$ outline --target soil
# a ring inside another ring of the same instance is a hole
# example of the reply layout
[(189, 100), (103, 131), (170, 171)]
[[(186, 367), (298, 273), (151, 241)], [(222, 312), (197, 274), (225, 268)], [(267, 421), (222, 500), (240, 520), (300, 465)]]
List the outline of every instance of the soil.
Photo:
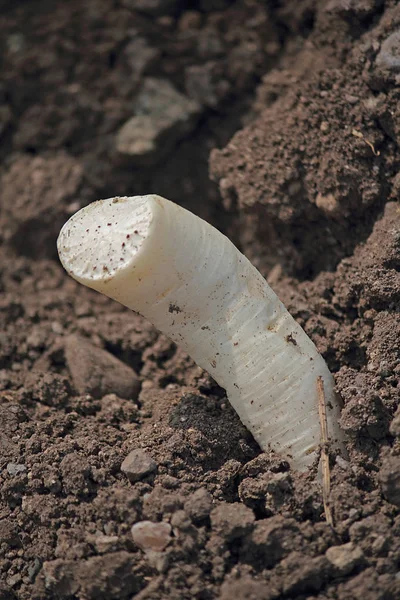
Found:
[[(2, 0), (0, 11), (0, 600), (158, 600), (167, 599), (231, 600), (397, 600), (400, 596), (400, 317), (400, 152), (400, 6), (393, 0), (192, 0), (91, 0), (63, 2)], [(349, 460), (331, 458), (333, 529), (326, 523), (321, 486), (311, 473), (298, 475), (277, 454), (262, 453), (230, 407), (223, 391), (178, 348), (143, 319), (69, 279), (57, 260), (55, 242), (61, 224), (80, 207), (100, 197), (156, 192), (178, 202), (218, 226), (254, 261), (329, 363), (344, 403), (341, 423), (348, 436)], [(153, 149), (143, 165), (133, 154), (121, 156), (116, 143), (116, 132), (134, 116), (135, 102), (145, 85), (155, 93), (157, 80), (185, 108), (160, 129), (150, 114)]]

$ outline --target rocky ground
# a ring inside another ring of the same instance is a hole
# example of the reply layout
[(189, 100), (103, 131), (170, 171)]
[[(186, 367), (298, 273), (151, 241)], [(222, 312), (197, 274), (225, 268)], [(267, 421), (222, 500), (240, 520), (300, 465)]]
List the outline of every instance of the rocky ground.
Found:
[[(400, 597), (400, 359), (400, 153), (400, 6), (393, 0), (192, 0), (92, 0), (55, 2), (0, 0), (0, 600), (177, 600), (184, 599), (215, 600), (395, 600)], [(279, 456), (262, 452), (238, 420), (220, 388), (177, 347), (142, 319), (70, 280), (57, 261), (55, 240), (62, 222), (80, 207), (100, 197), (156, 192), (184, 205), (220, 228), (253, 260), (326, 358), (344, 402), (342, 425), (349, 438), (349, 460), (331, 460), (333, 529), (326, 523), (320, 487), (311, 474), (297, 475)]]

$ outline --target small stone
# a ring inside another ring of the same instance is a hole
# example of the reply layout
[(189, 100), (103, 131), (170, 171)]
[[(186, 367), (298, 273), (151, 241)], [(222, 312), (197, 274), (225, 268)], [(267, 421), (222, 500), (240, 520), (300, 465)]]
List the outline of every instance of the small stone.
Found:
[(9, 475), (13, 476), (17, 475), (26, 471), (26, 466), (21, 464), (11, 462), (7, 464), (7, 471)]
[(142, 521), (133, 525), (131, 529), (132, 537), (135, 544), (145, 551), (162, 552), (167, 546), (171, 540), (171, 525), (164, 522), (155, 523), (150, 521)]
[(139, 393), (140, 385), (136, 373), (124, 363), (106, 351), (91, 344), (87, 339), (72, 335), (65, 339), (65, 358), (76, 389), (81, 395), (88, 394), (97, 399), (109, 394), (114, 393), (121, 398), (136, 400)]
[[(381, 91), (389, 86), (396, 86), (400, 85), (400, 31), (398, 28), (382, 42), (381, 46), (371, 70), (370, 69), (368, 85), (375, 91)], [(386, 126), (394, 122), (391, 117), (388, 121), (387, 115), (380, 119), (382, 125), (386, 120)], [(379, 103), (379, 97), (375, 100)], [(379, 49), (375, 47), (374, 50)]]
[(160, 481), (163, 487), (167, 489), (175, 489), (179, 487), (180, 487), (180, 483), (178, 479), (177, 478), (167, 474), (168, 475), (161, 476)]
[(356, 96), (349, 94), (345, 94), (344, 98), (349, 104), (354, 105), (358, 103), (360, 99)]
[(201, 108), (198, 103), (186, 97), (176, 90), (169, 81), (150, 77), (145, 79), (141, 90), (136, 99), (134, 106), (134, 116), (123, 125), (116, 136), (116, 149), (122, 156), (129, 157), (130, 164), (147, 165), (153, 165), (170, 152), (177, 142), (192, 132), (196, 125)]
[(338, 546), (329, 547), (326, 553), (326, 557), (333, 566), (338, 575), (345, 576), (351, 573), (356, 568), (362, 565), (364, 561), (364, 555), (361, 549), (351, 542)]
[(157, 466), (156, 462), (144, 450), (136, 449), (129, 453), (122, 463), (121, 470), (128, 478), (133, 483), (138, 481), (156, 470)]
[[(28, 576), (30, 581), (33, 582), (37, 573), (40, 571), (41, 567), (41, 562), (38, 557), (36, 557), (33, 562), (29, 565), (27, 570), (28, 572)], [(1, 597), (1, 592), (0, 594), (0, 599)]]
[(12, 548), (21, 547), (22, 545), (21, 541), (19, 537), (17, 529), (13, 522), (4, 518), (3, 520), (0, 520), (0, 544), (4, 543), (8, 546)]
[(231, 503), (223, 502), (211, 512), (211, 518), (212, 528), (224, 538), (228, 541), (231, 541), (241, 537), (250, 530), (255, 520), (255, 515), (251, 509), (240, 503)]
[(387, 70), (391, 72), (400, 73), (400, 31), (395, 31), (382, 43), (380, 51), (376, 58), (376, 65)]
[(342, 469), (346, 471), (349, 471), (351, 466), (350, 463), (339, 455), (337, 455), (336, 458), (336, 464)]
[(379, 477), (383, 493), (387, 500), (392, 504), (400, 508), (400, 456), (386, 456), (383, 460), (383, 464), (379, 473)]

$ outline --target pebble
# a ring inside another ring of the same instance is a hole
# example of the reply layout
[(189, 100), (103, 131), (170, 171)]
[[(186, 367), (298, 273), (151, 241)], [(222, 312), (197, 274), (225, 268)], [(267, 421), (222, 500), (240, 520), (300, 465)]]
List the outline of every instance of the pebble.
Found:
[(29, 579), (32, 583), (34, 581), (36, 574), (40, 571), (41, 567), (41, 562), (38, 557), (36, 557), (33, 562), (29, 565), (27, 570)]
[(116, 148), (119, 154), (129, 159), (129, 164), (146, 165), (153, 165), (170, 152), (177, 142), (192, 132), (196, 125), (201, 109), (197, 102), (186, 97), (176, 90), (168, 80), (149, 77), (145, 79), (134, 105), (134, 116), (127, 121), (119, 130), (116, 137)]
[(128, 454), (122, 463), (121, 470), (128, 478), (133, 483), (138, 481), (156, 470), (157, 466), (156, 462), (143, 450), (139, 449), (135, 449)]
[(21, 464), (11, 462), (7, 464), (7, 471), (9, 475), (13, 476), (17, 475), (26, 471), (26, 466)]
[(376, 58), (376, 62), (377, 66), (394, 73), (400, 73), (400, 31), (395, 31), (382, 43), (380, 51)]
[(344, 97), (347, 102), (352, 105), (358, 104), (356, 103), (359, 102), (359, 98), (350, 94), (345, 94)]
[(131, 529), (132, 537), (135, 544), (145, 551), (163, 552), (171, 540), (171, 525), (164, 522), (155, 523), (150, 521), (142, 521), (133, 525)]
[(338, 546), (329, 547), (326, 553), (326, 557), (335, 569), (338, 575), (343, 576), (350, 574), (353, 570), (361, 565), (364, 561), (364, 555), (361, 549), (351, 542)]
[(339, 455), (337, 455), (336, 458), (336, 464), (342, 469), (346, 471), (349, 471), (350, 469), (350, 463)]
[(89, 394), (94, 398), (98, 399), (108, 394), (114, 393), (121, 398), (135, 400), (138, 396), (140, 388), (139, 380), (135, 372), (127, 365), (108, 352), (93, 345), (86, 339), (72, 334), (65, 339), (65, 358), (76, 389), (79, 394)]

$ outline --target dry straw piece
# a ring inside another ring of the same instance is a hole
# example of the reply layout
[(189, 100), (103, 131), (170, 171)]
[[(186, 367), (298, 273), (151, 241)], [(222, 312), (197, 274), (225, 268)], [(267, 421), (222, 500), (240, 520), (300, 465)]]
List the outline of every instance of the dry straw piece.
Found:
[(179, 345), (226, 390), (228, 398), (243, 423), (251, 432), (263, 450), (271, 448), (287, 458), (294, 468), (304, 471), (314, 462), (319, 453), (320, 435), (317, 384), (318, 377), (323, 383), (326, 402), (326, 418), (331, 447), (340, 451), (344, 446), (344, 437), (339, 427), (340, 403), (334, 391), (334, 381), (323, 359), (308, 336), (292, 317), (261, 275), (227, 238), (208, 223), (179, 206), (157, 195), (117, 197), (92, 203), (72, 216), (62, 229), (58, 241), (58, 250), (62, 264), (70, 275), (79, 282), (104, 294), (142, 315)]

